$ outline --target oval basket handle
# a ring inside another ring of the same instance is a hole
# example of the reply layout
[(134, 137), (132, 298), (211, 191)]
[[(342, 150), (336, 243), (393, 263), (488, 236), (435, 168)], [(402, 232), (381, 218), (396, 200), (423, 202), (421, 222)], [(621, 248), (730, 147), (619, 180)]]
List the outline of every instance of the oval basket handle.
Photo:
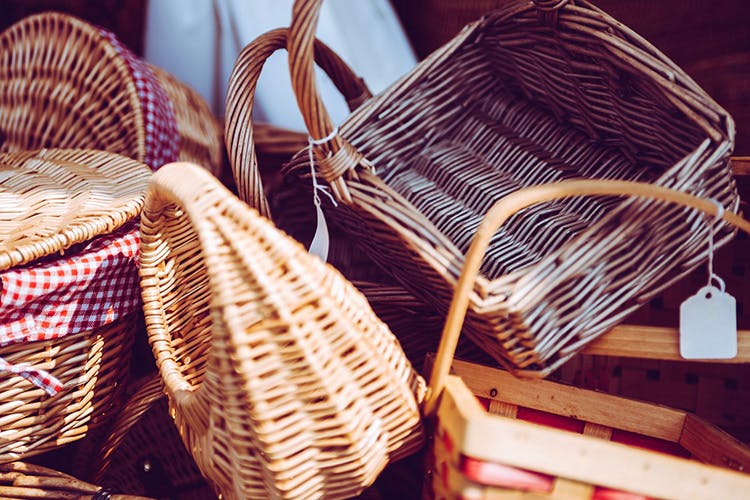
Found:
[[(255, 140), (253, 133), (252, 112), (257, 84), (264, 64), (273, 53), (287, 46), (288, 31), (285, 27), (262, 34), (245, 47), (237, 59), (230, 78), (226, 101), (225, 142), (234, 179), (241, 199), (258, 210), (263, 215), (270, 218), (270, 210), (264, 193), (255, 150)], [(365, 83), (333, 50), (318, 40), (313, 40), (311, 48), (314, 54), (314, 59), (330, 78), (345, 100), (352, 111), (369, 98), (371, 94)]]
[[(650, 184), (628, 181), (602, 180), (572, 180), (535, 186), (519, 190), (498, 201), (486, 214), (468, 250), (449, 310), (434, 365), (431, 373), (428, 392), (424, 405), (425, 414), (430, 415), (435, 411), (438, 399), (447, 379), (468, 307), (470, 294), (474, 287), (485, 253), (494, 234), (514, 213), (535, 204), (568, 197), (602, 195), (623, 195), (648, 198), (670, 202), (696, 209), (707, 214), (717, 216), (718, 208), (712, 201), (682, 192)], [(750, 222), (732, 212), (723, 212), (722, 220), (737, 227), (750, 234)]]

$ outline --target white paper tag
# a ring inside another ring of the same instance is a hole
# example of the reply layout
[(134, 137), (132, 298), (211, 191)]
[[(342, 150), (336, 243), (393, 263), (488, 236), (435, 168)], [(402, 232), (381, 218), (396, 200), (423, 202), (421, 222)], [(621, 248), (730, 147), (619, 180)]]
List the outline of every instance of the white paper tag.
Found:
[(321, 207), (317, 204), (315, 204), (317, 219), (317, 223), (316, 230), (309, 248), (308, 253), (315, 255), (322, 259), (325, 263), (327, 260), (329, 245), (329, 235), (326, 221)]
[(734, 297), (713, 286), (705, 286), (682, 303), (680, 309), (680, 355), (686, 359), (730, 359), (737, 356), (737, 334), (736, 301)]

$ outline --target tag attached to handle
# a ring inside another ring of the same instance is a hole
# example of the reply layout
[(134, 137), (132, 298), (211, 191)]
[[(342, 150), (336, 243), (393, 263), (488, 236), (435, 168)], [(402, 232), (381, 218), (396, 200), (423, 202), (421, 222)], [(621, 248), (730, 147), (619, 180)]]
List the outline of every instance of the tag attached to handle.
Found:
[(702, 288), (680, 305), (680, 355), (686, 359), (730, 359), (737, 356), (737, 332), (736, 301), (734, 297), (714, 286), (709, 285)]
[(319, 203), (315, 203), (315, 207), (317, 216), (317, 223), (316, 230), (309, 248), (307, 252), (317, 256), (325, 262), (327, 261), (329, 246), (329, 234), (327, 225), (323, 211)]
[(335, 207), (337, 204), (335, 198), (327, 191), (325, 187), (318, 184), (316, 176), (313, 150), (313, 146), (326, 143), (334, 138), (338, 133), (338, 126), (327, 136), (318, 140), (308, 136), (308, 156), (311, 176), (313, 187), (313, 202), (316, 212), (316, 230), (309, 248), (308, 253), (318, 256), (326, 263), (329, 249), (329, 234), (327, 225), (321, 205), (319, 194), (321, 192), (328, 196)]

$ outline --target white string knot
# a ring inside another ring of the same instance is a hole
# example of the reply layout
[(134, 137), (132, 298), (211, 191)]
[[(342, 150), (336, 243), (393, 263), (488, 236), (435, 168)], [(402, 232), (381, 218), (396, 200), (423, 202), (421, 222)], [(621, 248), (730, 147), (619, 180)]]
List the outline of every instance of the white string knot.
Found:
[(318, 184), (315, 172), (313, 147), (316, 145), (320, 145), (325, 144), (332, 140), (337, 136), (339, 131), (338, 127), (335, 127), (330, 134), (320, 139), (314, 139), (312, 136), (308, 135), (308, 151), (310, 170), (313, 186), (313, 201), (316, 207), (320, 208), (321, 202), (318, 192), (321, 192), (326, 195), (330, 199), (334, 206), (338, 206), (335, 199), (326, 186), (322, 186)]
[(718, 224), (723, 218), (725, 210), (724, 206), (720, 202), (715, 199), (710, 198), (707, 199), (717, 207), (717, 212), (709, 227), (708, 270), (708, 285), (711, 286), (713, 280), (717, 283), (721, 292), (724, 292), (726, 287), (724, 281), (719, 276), (714, 273), (713, 263), (714, 259), (714, 239), (715, 235), (718, 231)]

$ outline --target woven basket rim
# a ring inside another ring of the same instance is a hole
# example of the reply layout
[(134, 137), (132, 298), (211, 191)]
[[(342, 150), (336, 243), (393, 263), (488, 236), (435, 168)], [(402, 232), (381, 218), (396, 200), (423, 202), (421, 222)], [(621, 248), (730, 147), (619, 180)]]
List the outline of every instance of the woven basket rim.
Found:
[[(83, 211), (74, 200), (64, 205), (41, 203), (53, 209), (45, 215), (51, 215), (62, 224), (51, 225), (49, 220), (45, 220), (48, 226), (35, 226), (36, 231), (47, 229), (47, 235), (32, 234), (23, 236), (20, 241), (8, 242), (11, 236), (18, 233), (17, 226), (28, 232), (29, 228), (22, 228), (26, 213), (11, 212), (9, 218), (3, 217), (2, 224), (8, 229), (0, 228), (0, 266), (1, 270), (28, 263), (45, 256), (60, 252), (75, 244), (87, 241), (96, 236), (113, 232), (138, 216), (143, 206), (147, 184), (150, 177), (150, 169), (140, 162), (114, 153), (94, 150), (59, 149), (43, 149), (34, 151), (0, 154), (0, 163), (16, 174), (0, 181), (0, 194), (13, 196), (15, 200), (24, 204), (39, 203), (40, 189), (50, 188), (58, 191), (65, 188), (52, 177), (37, 174), (38, 182), (33, 190), (16, 192), (6, 184), (17, 175), (33, 175), (35, 165), (39, 160), (52, 162), (67, 176), (81, 180), (75, 184), (82, 184), (87, 180), (75, 171), (74, 167), (91, 167), (86, 174), (99, 174), (100, 179), (108, 182), (112, 188), (114, 196), (105, 213), (93, 208)], [(84, 196), (98, 195), (97, 191), (90, 188), (75, 192)], [(94, 161), (96, 166), (86, 165), (85, 161)]]

